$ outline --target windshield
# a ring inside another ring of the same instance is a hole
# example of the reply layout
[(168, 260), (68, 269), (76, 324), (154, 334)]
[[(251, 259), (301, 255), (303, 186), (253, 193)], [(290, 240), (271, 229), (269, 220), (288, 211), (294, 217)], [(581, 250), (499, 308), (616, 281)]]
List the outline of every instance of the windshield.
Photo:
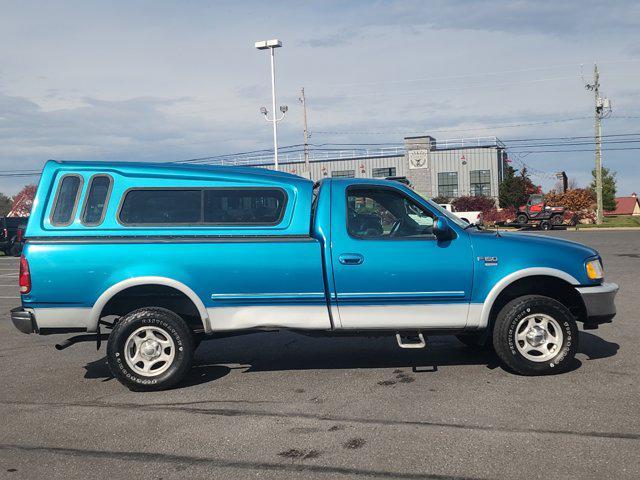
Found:
[(448, 211), (436, 203), (428, 199), (421, 197), (427, 202), (429, 206), (436, 210), (438, 214), (443, 216), (454, 223), (460, 227), (464, 229), (470, 225), (469, 223), (461, 219), (454, 214)]

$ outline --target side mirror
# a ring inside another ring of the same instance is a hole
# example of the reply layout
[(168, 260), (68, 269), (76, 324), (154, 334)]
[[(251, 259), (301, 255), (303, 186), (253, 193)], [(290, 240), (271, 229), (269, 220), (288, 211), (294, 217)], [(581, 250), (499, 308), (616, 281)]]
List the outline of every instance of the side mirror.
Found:
[(450, 226), (446, 217), (441, 216), (436, 218), (433, 227), (433, 233), (439, 241), (440, 240), (444, 241), (453, 239), (453, 231)]

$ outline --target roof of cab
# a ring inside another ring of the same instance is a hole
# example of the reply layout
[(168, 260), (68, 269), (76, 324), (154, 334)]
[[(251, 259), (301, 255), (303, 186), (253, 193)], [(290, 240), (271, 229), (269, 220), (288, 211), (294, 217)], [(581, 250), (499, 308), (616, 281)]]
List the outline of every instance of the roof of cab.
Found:
[(246, 180), (248, 176), (259, 180), (267, 180), (273, 182), (280, 182), (289, 184), (312, 183), (309, 179), (288, 173), (261, 168), (251, 167), (202, 165), (198, 164), (140, 162), (115, 161), (70, 161), (48, 160), (43, 170), (52, 170), (59, 169), (79, 171), (83, 170), (100, 171), (115, 171), (128, 174), (151, 175), (156, 175), (160, 172), (168, 177), (183, 176), (212, 177), (211, 179), (218, 179), (222, 177), (227, 179), (237, 177)]

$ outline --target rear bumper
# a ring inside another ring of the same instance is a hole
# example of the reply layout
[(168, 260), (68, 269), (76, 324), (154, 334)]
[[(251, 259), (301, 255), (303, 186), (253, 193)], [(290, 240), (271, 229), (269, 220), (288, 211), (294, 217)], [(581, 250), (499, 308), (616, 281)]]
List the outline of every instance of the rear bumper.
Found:
[(38, 327), (33, 312), (26, 310), (22, 307), (17, 307), (11, 310), (11, 318), (12, 322), (17, 329), (22, 332), (26, 334), (35, 333), (39, 333)]
[(617, 284), (613, 283), (604, 283), (601, 285), (576, 288), (584, 303), (586, 311), (585, 325), (597, 325), (603, 323), (609, 323), (616, 314), (616, 309), (614, 300), (619, 288)]

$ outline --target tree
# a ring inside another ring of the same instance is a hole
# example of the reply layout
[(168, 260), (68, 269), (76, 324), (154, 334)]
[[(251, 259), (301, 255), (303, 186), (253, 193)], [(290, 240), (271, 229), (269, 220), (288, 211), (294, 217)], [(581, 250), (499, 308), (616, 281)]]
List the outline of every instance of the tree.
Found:
[[(602, 186), (603, 208), (606, 211), (612, 211), (616, 209), (616, 203), (615, 198), (617, 189), (616, 186), (616, 172), (611, 172), (609, 168), (602, 167)], [(592, 175), (593, 179), (589, 189), (596, 193), (596, 170), (592, 169)]]
[(589, 189), (582, 188), (568, 189), (566, 193), (550, 192), (545, 195), (545, 201), (550, 206), (563, 206), (568, 210), (575, 212), (586, 210), (593, 210), (595, 199), (593, 192)]
[(517, 208), (527, 202), (529, 195), (537, 191), (537, 189), (529, 177), (526, 167), (519, 172), (508, 164), (505, 169), (503, 181), (499, 184), (499, 204), (501, 208), (513, 207)]
[(0, 217), (3, 217), (7, 215), (11, 209), (12, 203), (12, 202), (11, 198), (2, 193), (0, 193)]
[(13, 204), (9, 213), (8, 216), (19, 217), (24, 217), (29, 216), (37, 188), (38, 187), (32, 184), (24, 186), (13, 198)]

